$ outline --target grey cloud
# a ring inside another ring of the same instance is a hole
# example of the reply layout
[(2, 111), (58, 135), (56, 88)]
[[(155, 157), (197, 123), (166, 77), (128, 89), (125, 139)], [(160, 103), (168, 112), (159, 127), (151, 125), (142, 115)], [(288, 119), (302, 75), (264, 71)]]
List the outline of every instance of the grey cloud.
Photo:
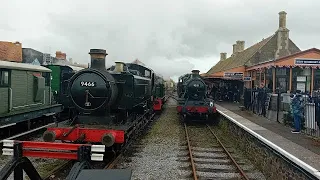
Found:
[[(0, 13), (0, 22), (4, 22), (5, 15), (12, 15), (13, 6), (27, 6), (21, 9), (20, 19), (25, 17), (21, 14), (33, 13), (38, 15), (42, 14), (47, 18), (46, 25), (38, 26), (32, 30), (39, 32), (39, 37), (28, 37), (28, 32), (13, 32), (8, 34), (13, 37), (12, 33), (21, 34), (24, 40), (23, 44), (42, 50), (46, 50), (51, 46), (51, 51), (60, 50), (66, 52), (68, 56), (81, 63), (89, 63), (89, 48), (105, 48), (109, 54), (107, 58), (107, 65), (111, 65), (116, 61), (130, 62), (137, 58), (149, 66), (157, 72), (166, 76), (176, 77), (188, 72), (195, 68), (205, 72), (218, 61), (220, 52), (227, 52), (230, 57), (232, 50), (232, 45), (237, 40), (244, 40), (246, 48), (269, 36), (278, 29), (278, 12), (283, 10), (287, 12), (287, 26), (290, 30), (290, 38), (302, 49), (319, 46), (320, 38), (317, 31), (320, 29), (318, 8), (320, 1), (314, 0), (306, 0), (302, 2), (298, 0), (270, 0), (266, 1), (248, 0), (177, 0), (149, 1), (143, 0), (129, 1), (119, 0), (115, 1), (107, 0), (95, 0), (87, 1), (83, 0), (73, 1), (69, 0), (43, 1), (31, 0), (24, 4), (16, 3), (8, 5), (6, 10)], [(36, 25), (31, 21), (25, 20), (20, 22), (27, 26)], [(10, 22), (10, 27), (24, 27)], [(2, 39), (8, 35), (0, 34)]]

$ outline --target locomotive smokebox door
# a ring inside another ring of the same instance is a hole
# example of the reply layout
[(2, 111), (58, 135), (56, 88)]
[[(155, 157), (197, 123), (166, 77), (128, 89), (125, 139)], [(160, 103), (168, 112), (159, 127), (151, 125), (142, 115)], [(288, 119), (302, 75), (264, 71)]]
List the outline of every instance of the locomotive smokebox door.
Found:
[(132, 172), (132, 170), (130, 169), (110, 169), (106, 170), (100, 169), (83, 169), (79, 174), (76, 180), (131, 180)]

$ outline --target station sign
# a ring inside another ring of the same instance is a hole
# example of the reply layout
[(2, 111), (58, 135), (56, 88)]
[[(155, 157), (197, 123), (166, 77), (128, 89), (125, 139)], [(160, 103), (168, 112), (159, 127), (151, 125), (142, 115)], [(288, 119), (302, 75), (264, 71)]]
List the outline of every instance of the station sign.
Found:
[(294, 62), (296, 66), (297, 65), (320, 65), (320, 59), (302, 59), (296, 58)]
[(225, 78), (238, 79), (243, 79), (244, 74), (242, 73), (244, 72), (224, 72), (224, 76)]
[(247, 76), (248, 77), (243, 77), (243, 81), (251, 81), (251, 77)]

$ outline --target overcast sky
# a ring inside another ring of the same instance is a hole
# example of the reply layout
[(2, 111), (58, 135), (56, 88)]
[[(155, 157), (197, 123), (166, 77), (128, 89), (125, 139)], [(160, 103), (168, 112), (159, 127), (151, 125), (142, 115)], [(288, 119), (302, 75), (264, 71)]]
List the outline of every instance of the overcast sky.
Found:
[(106, 58), (108, 66), (117, 61), (131, 62), (137, 58), (165, 77), (173, 77), (176, 81), (177, 77), (194, 69), (199, 69), (201, 73), (206, 72), (219, 60), (220, 52), (227, 52), (227, 56), (231, 56), (232, 46), (236, 40), (245, 40), (245, 47), (250, 46), (275, 32), (278, 27), (278, 12), (283, 10), (287, 12), (287, 26), (290, 31), (289, 37), (294, 41), (299, 48), (303, 50), (314, 47), (319, 48), (320, 42), (320, 25), (319, 0), (270, 0), (266, 1), (260, 0), (164, 0), (160, 1), (146, 0), (137, 0), (133, 1), (123, 0), (44, 0), (11, 0), (1, 2), (0, 21), (0, 41), (20, 41), (23, 47), (28, 47), (44, 52), (50, 52), (53, 56), (56, 50), (60, 50), (66, 53), (68, 58), (80, 63), (90, 63), (90, 58), (88, 54), (90, 48), (99, 48), (106, 49), (109, 54)]

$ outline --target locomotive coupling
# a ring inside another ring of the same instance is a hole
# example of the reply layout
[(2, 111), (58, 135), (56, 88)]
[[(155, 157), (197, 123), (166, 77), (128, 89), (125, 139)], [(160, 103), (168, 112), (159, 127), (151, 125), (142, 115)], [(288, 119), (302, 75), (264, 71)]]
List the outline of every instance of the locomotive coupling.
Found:
[(53, 142), (57, 139), (55, 138), (59, 136), (63, 133), (59, 130), (55, 130), (57, 131), (45, 131), (43, 135), (43, 140), (46, 142)]
[(115, 141), (115, 134), (111, 133), (105, 133), (102, 137), (101, 139), (101, 143), (107, 147), (111, 147), (113, 145)]

